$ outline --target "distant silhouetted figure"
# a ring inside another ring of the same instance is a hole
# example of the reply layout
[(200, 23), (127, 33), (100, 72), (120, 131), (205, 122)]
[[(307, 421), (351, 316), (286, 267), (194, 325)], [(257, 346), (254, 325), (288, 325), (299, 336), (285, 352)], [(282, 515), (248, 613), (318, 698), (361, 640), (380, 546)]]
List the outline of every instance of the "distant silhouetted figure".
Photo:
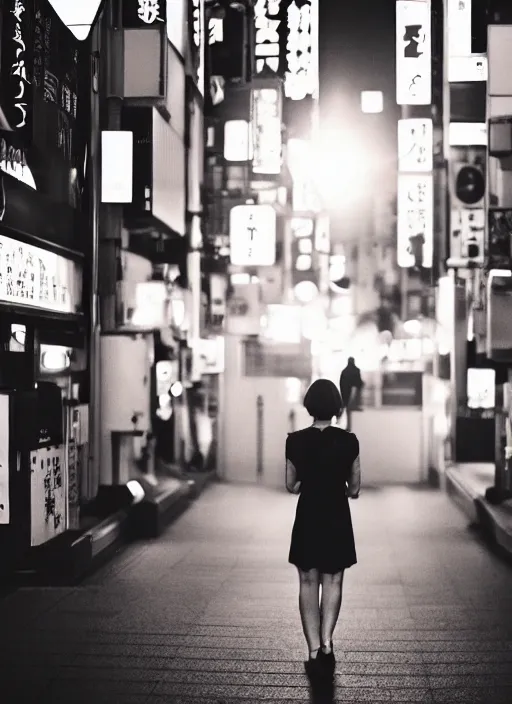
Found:
[(360, 393), (364, 384), (362, 379), (360, 370), (356, 365), (353, 357), (349, 357), (347, 365), (343, 370), (340, 376), (340, 391), (344, 406), (347, 412), (348, 430), (350, 430), (350, 426), (351, 416), (350, 412), (353, 407), (352, 401), (356, 400), (360, 404)]

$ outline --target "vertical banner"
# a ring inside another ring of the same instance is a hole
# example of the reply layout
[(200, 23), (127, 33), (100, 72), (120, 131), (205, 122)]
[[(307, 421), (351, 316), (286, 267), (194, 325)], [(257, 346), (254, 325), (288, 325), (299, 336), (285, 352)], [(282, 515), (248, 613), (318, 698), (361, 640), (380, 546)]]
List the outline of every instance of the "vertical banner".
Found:
[(432, 267), (433, 259), (433, 178), (432, 174), (399, 174), (398, 181), (397, 251), (398, 266), (407, 268), (419, 265), (428, 268)]
[(25, 144), (30, 144), (32, 136), (32, 123), (34, 68), (34, 40), (32, 24), (34, 20), (33, 5), (27, 0), (2, 0), (2, 25), (0, 86), (0, 128), (9, 131), (18, 131), (23, 137)]
[(398, 105), (430, 105), (432, 89), (431, 70), (431, 5), (429, 0), (399, 0), (396, 4), (396, 100)]
[(9, 483), (9, 396), (3, 393), (0, 397), (0, 525), (6, 525), (10, 523)]
[(421, 118), (412, 118), (410, 119), (403, 119), (398, 121), (398, 149), (399, 171), (415, 173), (431, 172), (433, 168), (433, 125), (431, 119)]

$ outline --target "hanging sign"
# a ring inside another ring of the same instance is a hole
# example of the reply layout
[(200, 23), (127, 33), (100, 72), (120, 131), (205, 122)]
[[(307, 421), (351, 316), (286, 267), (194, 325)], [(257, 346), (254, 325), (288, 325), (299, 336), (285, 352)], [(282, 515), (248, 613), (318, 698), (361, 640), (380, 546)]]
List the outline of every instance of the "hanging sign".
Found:
[(467, 265), (470, 260), (475, 264), (484, 265), (484, 243), (485, 213), (484, 209), (480, 208), (462, 209), (452, 209), (450, 224), (451, 235), (450, 240), (450, 258), (448, 262), (458, 263), (462, 267)]
[(49, 251), (24, 243), (0, 235), (0, 302), (23, 305), (54, 312), (73, 314), (78, 312), (81, 301), (81, 267), (75, 262)]
[(253, 162), (252, 169), (255, 174), (278, 175), (281, 171), (282, 136), (281, 131), (281, 103), (278, 89), (258, 89), (252, 91), (252, 124), (253, 146)]
[(230, 259), (232, 264), (239, 266), (271, 266), (275, 263), (276, 253), (276, 210), (270, 205), (239, 205), (231, 209), (230, 216)]
[(432, 267), (433, 257), (433, 182), (432, 175), (399, 174), (398, 181), (397, 249), (398, 266), (406, 268), (415, 266), (418, 262), (422, 266), (427, 268)]
[(125, 0), (122, 4), (122, 20), (124, 28), (154, 28), (166, 22), (166, 0)]
[(470, 82), (487, 80), (487, 59), (485, 55), (476, 54), (472, 53), (472, 0), (448, 0), (447, 10), (448, 78), (449, 82)]
[(189, 20), (188, 18), (190, 43), (192, 51), (195, 76), (194, 77), (198, 88), (201, 94), (204, 95), (205, 65), (204, 67), (205, 41), (205, 13), (204, 0), (188, 0), (189, 4)]
[(285, 96), (293, 100), (302, 100), (309, 96), (317, 97), (319, 82), (317, 42), (318, 38), (318, 0), (310, 2), (298, 2), (294, 0), (287, 9), (287, 26), (286, 59), (287, 67), (285, 75)]
[(431, 119), (403, 119), (398, 121), (398, 139), (399, 171), (415, 173), (420, 172), (430, 172), (433, 168), (433, 128)]
[(396, 99), (398, 105), (429, 105), (431, 101), (431, 5), (429, 0), (398, 0), (396, 4)]
[(256, 73), (271, 72), (284, 80), (284, 93), (286, 98), (295, 101), (303, 100), (309, 96), (317, 97), (319, 81), (318, 68), (318, 0), (257, 0), (254, 8), (255, 18), (255, 39)]

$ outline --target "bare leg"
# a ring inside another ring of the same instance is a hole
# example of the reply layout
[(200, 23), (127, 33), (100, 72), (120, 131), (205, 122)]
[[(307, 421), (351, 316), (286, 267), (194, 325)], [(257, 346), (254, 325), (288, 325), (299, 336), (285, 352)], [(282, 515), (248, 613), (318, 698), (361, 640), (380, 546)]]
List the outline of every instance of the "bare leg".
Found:
[(325, 652), (330, 652), (332, 645), (332, 638), (339, 615), (341, 606), (343, 579), (344, 571), (334, 574), (322, 574), (321, 579), (322, 586), (321, 607), (321, 642)]
[(307, 572), (299, 569), (300, 588), (299, 593), (299, 607), (304, 634), (306, 639), (311, 657), (315, 658), (321, 644), (320, 639), (320, 619), (319, 596), (319, 588), (320, 584), (318, 570), (312, 569)]

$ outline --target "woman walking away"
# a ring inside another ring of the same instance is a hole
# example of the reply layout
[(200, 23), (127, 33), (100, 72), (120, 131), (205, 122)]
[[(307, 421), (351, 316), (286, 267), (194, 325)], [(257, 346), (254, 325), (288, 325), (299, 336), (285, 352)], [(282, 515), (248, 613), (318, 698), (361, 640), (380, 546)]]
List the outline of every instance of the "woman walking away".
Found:
[(359, 443), (355, 435), (333, 425), (332, 420), (341, 416), (343, 403), (336, 385), (327, 379), (318, 379), (309, 387), (304, 399), (304, 406), (313, 419), (313, 424), (305, 429), (288, 434), (286, 442), (286, 486), (289, 492), (299, 495), (288, 561), (298, 568), (300, 586), (299, 595), (299, 606), (303, 629), (309, 650), (309, 660), (305, 663), (308, 674), (316, 674), (324, 665), (334, 669), (335, 660), (332, 639), (340, 611), (344, 570), (357, 563), (352, 523), (348, 497), (358, 499), (361, 479), (359, 455)]

